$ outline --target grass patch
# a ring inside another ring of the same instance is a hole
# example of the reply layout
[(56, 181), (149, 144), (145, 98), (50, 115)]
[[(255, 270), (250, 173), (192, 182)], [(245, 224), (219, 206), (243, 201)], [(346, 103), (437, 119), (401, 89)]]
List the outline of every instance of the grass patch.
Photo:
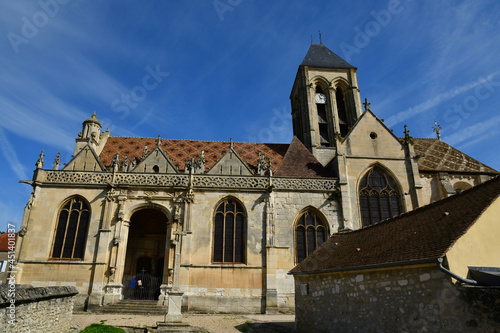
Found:
[(123, 329), (108, 325), (98, 324), (92, 324), (84, 329), (79, 333), (126, 333)]

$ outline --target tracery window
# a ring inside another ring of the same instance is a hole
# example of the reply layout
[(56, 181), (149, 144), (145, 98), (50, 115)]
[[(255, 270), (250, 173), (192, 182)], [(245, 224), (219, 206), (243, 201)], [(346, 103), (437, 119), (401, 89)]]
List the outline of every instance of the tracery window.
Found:
[(360, 183), (359, 188), (359, 196), (362, 222), (363, 226), (366, 226), (377, 223), (383, 220), (397, 216), (401, 213), (401, 203), (399, 190), (394, 180), (389, 174), (378, 167), (374, 167), (365, 174)]
[(51, 259), (76, 259), (83, 260), (89, 222), (90, 220), (90, 210), (85, 201), (78, 197), (74, 197), (67, 200), (63, 205), (59, 213), (52, 251)]
[(325, 224), (317, 213), (311, 209), (308, 209), (302, 214), (298, 220), (295, 228), (296, 252), (296, 262), (299, 263), (325, 242), (327, 235), (327, 229)]
[(214, 221), (214, 234), (213, 263), (244, 263), (245, 259), (245, 233), (246, 217), (242, 205), (234, 199), (228, 198), (221, 202), (216, 209)]

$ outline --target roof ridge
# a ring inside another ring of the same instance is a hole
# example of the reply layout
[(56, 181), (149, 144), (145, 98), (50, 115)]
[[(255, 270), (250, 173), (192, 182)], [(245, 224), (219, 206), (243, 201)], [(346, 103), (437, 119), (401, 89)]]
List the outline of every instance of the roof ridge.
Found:
[[(162, 136), (161, 141), (167, 140), (172, 141), (174, 140), (179, 141), (195, 141), (204, 142), (223, 143), (230, 143), (231, 141), (206, 140), (194, 139), (173, 139), (163, 138)], [(285, 143), (257, 142), (232, 141), (234, 142), (232, 143), (254, 144), (275, 145), (290, 145), (289, 143)], [(134, 139), (151, 139), (158, 140), (158, 137), (145, 137), (123, 136), (109, 136), (108, 140), (114, 138), (121, 138), (125, 139), (129, 138)]]

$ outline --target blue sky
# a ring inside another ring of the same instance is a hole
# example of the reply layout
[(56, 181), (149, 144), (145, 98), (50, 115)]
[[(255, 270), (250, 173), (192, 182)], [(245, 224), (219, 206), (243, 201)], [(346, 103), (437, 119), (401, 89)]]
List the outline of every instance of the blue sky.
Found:
[[(289, 96), (296, 72), (308, 49), (312, 38), (319, 43), (318, 29), (322, 29), (322, 43), (358, 68), (358, 79), (362, 99), (368, 98), (373, 111), (399, 136), (403, 135), (403, 125), (407, 123), (413, 137), (433, 137), (434, 116), (442, 127), (442, 139), (465, 153), (500, 171), (500, 1), (469, 1), (260, 1), (238, 0), (184, 1), (99, 1), (59, 0), (25, 1), (5, 0), (0, 5), (0, 164), (3, 188), (0, 194), (0, 230), (5, 230), (9, 221), (19, 227), (31, 187), (17, 181), (31, 178), (40, 151), (45, 149), (45, 167), (50, 168), (57, 152), (61, 152), (62, 162), (68, 162), (74, 149), (74, 141), (83, 121), (96, 111), (98, 118), (113, 136), (134, 136), (229, 141), (290, 142), (292, 138)], [(157, 81), (143, 81), (150, 71), (156, 72)]]

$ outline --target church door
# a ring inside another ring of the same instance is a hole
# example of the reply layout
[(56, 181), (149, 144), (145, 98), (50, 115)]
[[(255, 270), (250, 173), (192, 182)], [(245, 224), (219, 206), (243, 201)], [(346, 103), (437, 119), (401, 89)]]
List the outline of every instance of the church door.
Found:
[(153, 209), (143, 209), (133, 214), (131, 218), (127, 247), (123, 280), (124, 290), (123, 294), (124, 299), (147, 300), (158, 300), (160, 293), (160, 287), (162, 283), (167, 227), (168, 220), (164, 213), (159, 210)]

